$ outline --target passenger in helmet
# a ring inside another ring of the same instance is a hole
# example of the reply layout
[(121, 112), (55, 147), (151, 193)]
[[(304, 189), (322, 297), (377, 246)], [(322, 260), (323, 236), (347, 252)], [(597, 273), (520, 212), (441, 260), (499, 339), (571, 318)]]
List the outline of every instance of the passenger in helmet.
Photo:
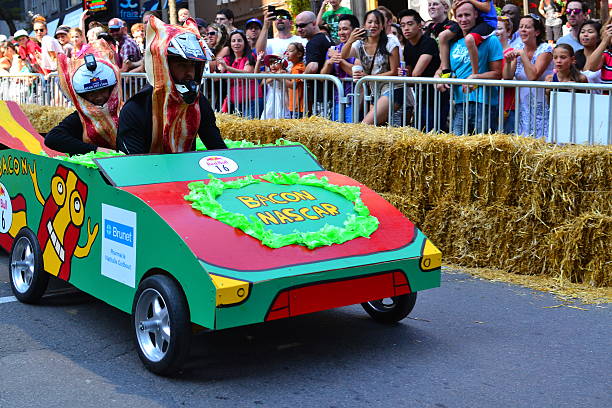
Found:
[(52, 149), (69, 154), (83, 154), (93, 151), (107, 151), (116, 150), (116, 138), (121, 97), (120, 88), (117, 84), (119, 80), (119, 70), (114, 64), (114, 51), (101, 39), (85, 46), (78, 57), (67, 58), (64, 54), (58, 55), (58, 72), (61, 87), (67, 98), (71, 100), (76, 110), (48, 133), (45, 138), (45, 144)]
[(199, 34), (197, 25), (193, 19), (187, 19), (182, 27), (167, 25), (155, 17), (151, 17), (147, 26), (147, 47), (145, 51), (145, 63), (148, 85), (127, 101), (120, 113), (117, 141), (117, 148), (127, 154), (158, 153), (171, 153), (195, 150), (195, 138), (197, 133), (208, 149), (223, 149), (227, 148), (216, 125), (216, 119), (209, 102), (201, 93), (199, 88), (205, 64), (210, 60), (210, 53)]

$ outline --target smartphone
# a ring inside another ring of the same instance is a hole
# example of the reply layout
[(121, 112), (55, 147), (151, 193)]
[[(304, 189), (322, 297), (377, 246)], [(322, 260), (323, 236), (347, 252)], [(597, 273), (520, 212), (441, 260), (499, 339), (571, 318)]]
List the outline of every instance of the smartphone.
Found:
[(361, 35), (360, 37), (362, 38), (366, 38), (370, 36), (370, 31), (366, 29)]
[(276, 6), (268, 6), (268, 13), (271, 15), (275, 15), (276, 13)]

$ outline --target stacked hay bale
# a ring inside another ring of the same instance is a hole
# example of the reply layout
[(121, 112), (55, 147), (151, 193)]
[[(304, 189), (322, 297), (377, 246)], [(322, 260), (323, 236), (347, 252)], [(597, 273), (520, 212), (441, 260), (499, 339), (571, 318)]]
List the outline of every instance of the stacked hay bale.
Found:
[[(347, 175), (374, 189), (403, 212), (441, 248), (446, 261), (468, 266), (498, 268), (518, 274), (543, 274), (574, 282), (582, 282), (595, 286), (612, 286), (612, 146), (555, 146), (530, 138), (502, 135), (481, 135), (460, 137), (422, 133), (411, 128), (386, 128), (355, 124), (342, 124), (319, 118), (296, 120), (248, 120), (228, 115), (217, 115), (217, 123), (224, 138), (267, 143), (283, 138), (306, 145), (326, 169)], [(37, 113), (35, 108), (25, 108), (26, 112), (40, 133), (50, 131), (49, 122), (58, 123), (69, 111)]]
[(218, 124), (224, 137), (269, 143), (280, 137), (305, 144), (327, 169), (350, 176), (379, 192), (413, 221), (441, 248), (447, 261), (474, 267), (493, 267), (520, 274), (545, 274), (576, 282), (583, 282), (595, 286), (612, 286), (612, 148), (608, 146), (555, 146), (536, 139), (504, 135), (484, 135), (460, 137), (422, 133), (410, 128), (385, 128), (354, 124), (342, 124), (321, 119), (250, 121), (231, 116), (218, 115)]

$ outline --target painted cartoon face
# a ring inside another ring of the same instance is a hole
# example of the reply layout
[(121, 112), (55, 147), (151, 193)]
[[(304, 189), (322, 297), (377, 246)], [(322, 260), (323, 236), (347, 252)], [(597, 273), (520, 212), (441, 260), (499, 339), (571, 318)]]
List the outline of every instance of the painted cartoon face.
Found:
[(77, 246), (81, 227), (84, 221), (84, 210), (87, 193), (87, 187), (72, 170), (59, 166), (51, 180), (51, 192), (44, 205), (38, 235), (43, 251), (43, 262), (47, 272), (64, 279), (68, 279), (70, 260)]

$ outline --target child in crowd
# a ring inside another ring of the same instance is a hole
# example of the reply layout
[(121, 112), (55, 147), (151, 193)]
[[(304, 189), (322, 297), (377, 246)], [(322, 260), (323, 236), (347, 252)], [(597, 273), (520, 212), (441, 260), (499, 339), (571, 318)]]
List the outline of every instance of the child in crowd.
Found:
[(548, 82), (570, 82), (587, 83), (588, 81), (586, 77), (580, 72), (576, 66), (575, 54), (572, 46), (565, 43), (563, 43), (556, 46), (553, 51), (554, 72), (546, 76), (545, 80)]
[(69, 36), (71, 41), (73, 45), (72, 56), (75, 58), (81, 58), (81, 51), (86, 42), (85, 37), (81, 29), (76, 27), (69, 30)]
[[(300, 118), (303, 114), (303, 87), (304, 85), (302, 80), (287, 80), (286, 85), (288, 93), (287, 105), (289, 118)], [(290, 74), (303, 74), (305, 70), (304, 60), (305, 50), (303, 44), (299, 42), (293, 42), (287, 47), (286, 56), (287, 60), (292, 64)]]
[[(493, 33), (497, 26), (497, 14), (493, 0), (458, 0), (453, 5), (453, 10), (455, 10), (464, 3), (471, 3), (478, 11), (478, 17), (479, 21), (465, 38), (465, 43), (468, 50), (472, 69), (472, 74), (478, 74), (479, 70), (478, 63), (478, 47), (482, 42), (486, 38)], [(462, 32), (458, 25), (453, 25), (448, 29), (445, 30), (438, 36), (440, 53), (442, 77), (450, 77), (450, 43), (461, 38)]]
[[(285, 97), (287, 93), (282, 80), (272, 79), (265, 79), (266, 88), (264, 110), (260, 119), (282, 119), (287, 115), (285, 103)], [(262, 62), (265, 65), (267, 73), (278, 74), (286, 74), (287, 62), (280, 57), (272, 54), (264, 56), (264, 51), (258, 53), (257, 59), (255, 67), (255, 72), (259, 72), (259, 68)]]

